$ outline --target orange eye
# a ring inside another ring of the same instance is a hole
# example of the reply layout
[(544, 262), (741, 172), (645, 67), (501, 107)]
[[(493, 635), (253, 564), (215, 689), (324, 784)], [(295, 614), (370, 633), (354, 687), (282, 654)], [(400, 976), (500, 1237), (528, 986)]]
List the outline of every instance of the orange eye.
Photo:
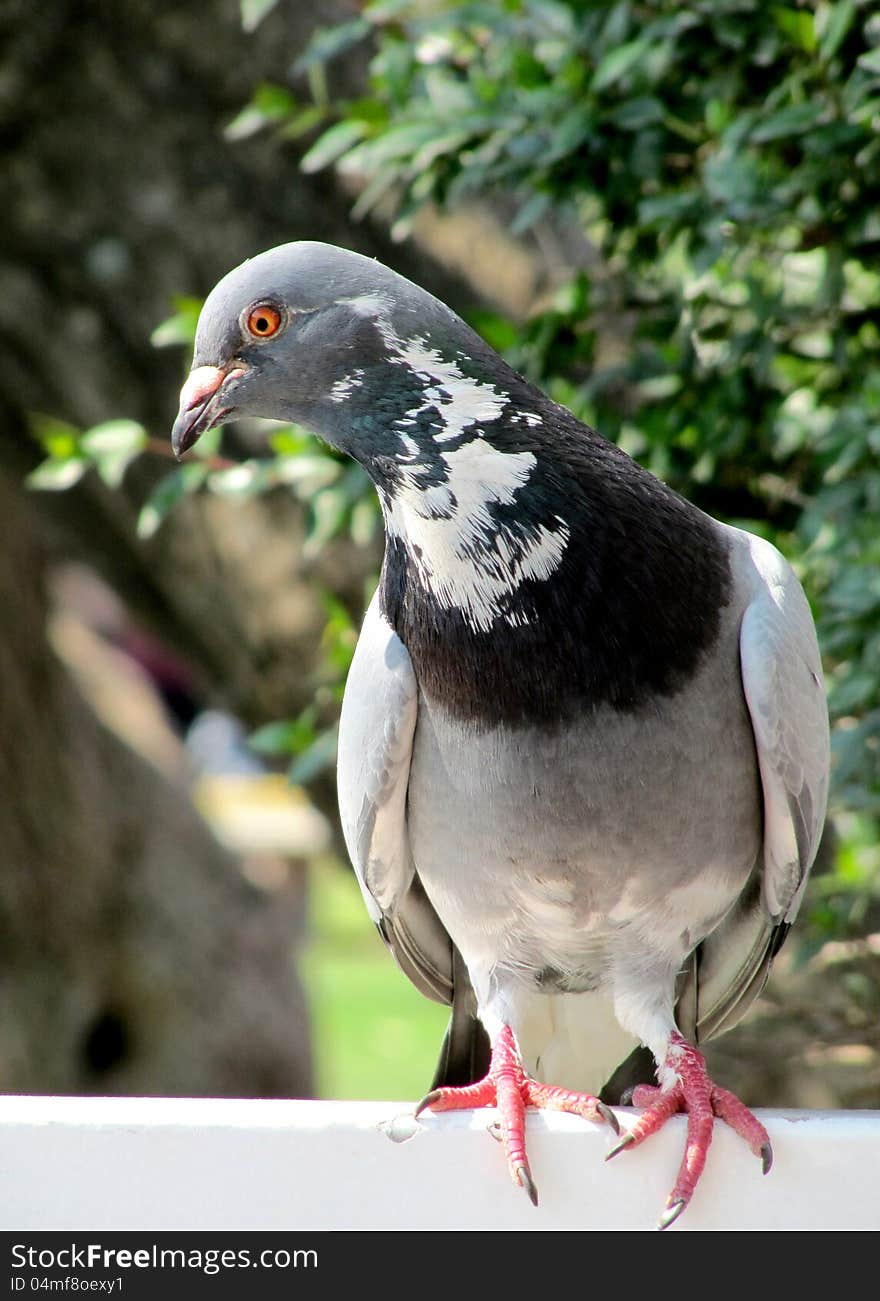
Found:
[(252, 309), (248, 315), (246, 323), (249, 332), (254, 336), (260, 338), (270, 338), (278, 332), (282, 322), (281, 313), (273, 306), (269, 304), (262, 304)]

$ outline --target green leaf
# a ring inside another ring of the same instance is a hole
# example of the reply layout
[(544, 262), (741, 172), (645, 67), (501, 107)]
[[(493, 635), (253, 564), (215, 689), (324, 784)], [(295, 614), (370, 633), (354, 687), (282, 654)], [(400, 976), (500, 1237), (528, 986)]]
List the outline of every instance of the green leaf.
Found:
[(179, 345), (192, 346), (203, 302), (200, 298), (182, 296), (174, 298), (175, 313), (155, 328), (150, 337), (151, 344), (156, 347)]
[(314, 494), (311, 500), (311, 519), (304, 547), (304, 554), (309, 558), (315, 556), (321, 550), (322, 546), (339, 532), (345, 517), (347, 503), (345, 491), (339, 485), (322, 489)]
[(224, 137), (233, 142), (244, 141), (262, 130), (273, 120), (262, 113), (252, 104), (246, 104), (243, 108), (223, 130)]
[(648, 126), (662, 121), (664, 117), (664, 109), (662, 103), (654, 96), (641, 96), (623, 103), (607, 115), (607, 120), (622, 130), (629, 131), (638, 131)]
[(852, 0), (840, 0), (839, 3), (825, 5), (817, 16), (817, 26), (819, 30), (819, 48), (822, 59), (828, 62), (833, 58), (846, 36), (856, 16), (856, 7)]
[[(352, 220), (361, 221), (389, 191), (393, 190), (398, 181), (398, 175), (396, 171), (390, 168), (375, 174), (361, 192), (352, 210)], [(394, 239), (404, 238), (410, 233), (407, 228), (402, 236), (399, 232), (405, 224), (399, 218), (394, 227)]]
[(175, 469), (157, 483), (140, 512), (137, 524), (137, 533), (140, 538), (147, 539), (153, 535), (169, 512), (176, 505), (186, 496), (197, 490), (207, 479), (209, 472), (208, 466), (202, 462), (192, 461)]
[(54, 417), (35, 415), (30, 418), (31, 433), (39, 442), (50, 458), (60, 460), (68, 459), (79, 455), (80, 432), (75, 426)]
[(372, 24), (362, 17), (328, 28), (320, 28), (315, 31), (304, 50), (294, 64), (294, 73), (300, 73), (307, 70), (317, 64), (323, 64), (338, 56), (362, 40), (372, 32)]
[(317, 707), (313, 704), (305, 709), (296, 719), (273, 722), (259, 728), (248, 737), (248, 746), (259, 753), (274, 756), (280, 755), (299, 754), (306, 750), (316, 739), (315, 721), (317, 716)]
[(365, 6), (363, 10), (364, 17), (374, 24), (378, 25), (406, 17), (412, 10), (413, 0), (373, 0), (373, 2)]
[(268, 441), (272, 450), (279, 456), (297, 456), (305, 452), (314, 453), (316, 446), (316, 440), (313, 435), (299, 426), (292, 424), (279, 429), (275, 429), (270, 433)]
[(872, 74), (880, 75), (880, 45), (869, 52), (860, 56), (857, 61), (860, 68)]
[(26, 477), (25, 481), (29, 487), (41, 490), (56, 491), (66, 490), (78, 482), (89, 466), (89, 462), (84, 458), (69, 457), (62, 460), (50, 458), (42, 463)]
[(813, 102), (789, 106), (769, 115), (758, 122), (750, 133), (751, 140), (758, 143), (764, 143), (805, 133), (815, 126), (828, 111), (826, 104), (823, 100), (818, 102)]
[(284, 124), (280, 130), (281, 137), (287, 140), (295, 140), (319, 127), (326, 120), (327, 110), (324, 106), (316, 105), (311, 105), (292, 115)]
[(705, 111), (705, 120), (707, 128), (712, 135), (720, 135), (730, 123), (732, 114), (732, 106), (719, 98), (711, 98), (706, 102)]
[(528, 231), (543, 217), (547, 214), (551, 207), (550, 196), (543, 192), (537, 191), (519, 208), (510, 225), (511, 235), (521, 235)]
[(773, 15), (779, 29), (805, 51), (811, 53), (815, 50), (817, 42), (813, 14), (804, 9), (794, 9), (775, 5), (772, 9)]
[(277, 482), (285, 484), (294, 489), (300, 498), (306, 500), (338, 480), (342, 472), (342, 463), (313, 446), (311, 448), (293, 455), (282, 455), (275, 460), (274, 473)]
[(511, 350), (520, 342), (521, 334), (520, 328), (507, 316), (484, 309), (473, 309), (465, 315), (468, 322), (494, 349), (502, 354)]
[(103, 423), (88, 430), (81, 436), (80, 445), (95, 466), (102, 480), (113, 489), (119, 488), (129, 463), (144, 449), (148, 441), (146, 431), (136, 421), (120, 419)]
[(458, 154), (463, 146), (471, 139), (472, 132), (468, 130), (458, 130), (435, 136), (419, 149), (413, 156), (411, 162), (412, 169), (417, 173), (425, 171), (438, 159), (445, 155)]
[(289, 778), (292, 783), (300, 785), (308, 783), (321, 773), (335, 766), (338, 744), (338, 730), (334, 727), (320, 734), (312, 745), (307, 748), (292, 765), (289, 771)]
[(238, 141), (249, 137), (265, 127), (285, 120), (293, 114), (297, 106), (296, 99), (287, 88), (271, 83), (262, 83), (255, 91), (249, 103), (245, 105), (224, 130), (224, 137), (231, 141)]
[(325, 131), (303, 157), (300, 162), (300, 169), (307, 174), (314, 173), (333, 163), (364, 138), (367, 128), (366, 124), (359, 121), (343, 121), (336, 124)]
[(685, 191), (678, 193), (672, 193), (645, 200), (638, 206), (639, 221), (645, 224), (664, 223), (689, 217), (700, 202), (700, 196), (692, 192)]
[(381, 520), (381, 514), (376, 497), (367, 497), (355, 503), (351, 511), (350, 534), (353, 543), (360, 548), (369, 544), (375, 536)]
[(207, 481), (207, 485), (210, 491), (220, 496), (232, 498), (244, 498), (253, 496), (261, 490), (265, 483), (266, 465), (258, 460), (249, 460), (225, 469), (213, 471)]
[(399, 126), (393, 126), (378, 136), (359, 146), (349, 161), (368, 173), (372, 173), (381, 165), (393, 160), (404, 159), (411, 159), (421, 147), (435, 138), (437, 132), (434, 123), (424, 121), (415, 123), (410, 122)]
[(276, 7), (278, 0), (240, 0), (241, 23), (246, 32), (253, 32), (267, 15)]
[(648, 50), (648, 42), (644, 36), (613, 49), (601, 59), (594, 73), (590, 89), (595, 93), (606, 89), (620, 80), (643, 60)]
[(143, 449), (147, 440), (147, 433), (139, 423), (128, 419), (117, 419), (94, 426), (82, 434), (80, 442), (88, 454), (97, 460), (102, 457), (123, 454), (135, 455)]

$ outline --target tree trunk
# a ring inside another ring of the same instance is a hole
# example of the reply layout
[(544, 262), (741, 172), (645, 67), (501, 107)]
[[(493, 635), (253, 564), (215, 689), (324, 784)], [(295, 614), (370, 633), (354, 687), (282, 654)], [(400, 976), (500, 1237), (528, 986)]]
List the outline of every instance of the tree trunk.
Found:
[(0, 930), (0, 1091), (307, 1096), (311, 1091), (307, 1015), (293, 969), (294, 942), (301, 928), (302, 885), (268, 896), (245, 881), (234, 858), (221, 849), (182, 791), (98, 722), (51, 651), (47, 641), (41, 550), (20, 499), (5, 477), (0, 477), (0, 517), (4, 522), (4, 544), (0, 549), (0, 597), (5, 635), (0, 640), (0, 790)]

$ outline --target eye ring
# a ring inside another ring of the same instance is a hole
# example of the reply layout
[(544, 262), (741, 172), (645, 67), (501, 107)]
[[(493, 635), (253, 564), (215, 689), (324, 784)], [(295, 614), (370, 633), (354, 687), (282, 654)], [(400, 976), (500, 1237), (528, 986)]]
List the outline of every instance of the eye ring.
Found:
[(273, 303), (259, 303), (247, 310), (244, 322), (246, 330), (254, 338), (262, 340), (271, 338), (279, 332), (283, 323), (283, 317), (281, 312)]

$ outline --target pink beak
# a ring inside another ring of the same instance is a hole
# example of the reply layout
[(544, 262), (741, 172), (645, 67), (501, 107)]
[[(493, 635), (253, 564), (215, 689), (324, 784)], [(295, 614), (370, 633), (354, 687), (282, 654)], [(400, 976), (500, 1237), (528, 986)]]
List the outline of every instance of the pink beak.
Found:
[(213, 366), (202, 366), (191, 371), (181, 390), (179, 411), (172, 430), (171, 440), (174, 453), (178, 458), (196, 442), (201, 435), (220, 421), (227, 412), (216, 400), (225, 380), (243, 373), (240, 368), (228, 371)]

